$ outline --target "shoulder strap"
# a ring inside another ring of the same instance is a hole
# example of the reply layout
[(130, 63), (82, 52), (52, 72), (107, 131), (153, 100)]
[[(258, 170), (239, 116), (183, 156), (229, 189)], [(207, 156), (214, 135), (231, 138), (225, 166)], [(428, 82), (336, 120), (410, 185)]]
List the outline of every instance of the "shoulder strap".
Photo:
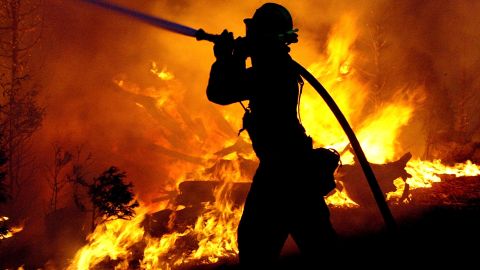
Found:
[(242, 101), (239, 101), (239, 103), (242, 107), (244, 109), (245, 113), (243, 120), (243, 124), (242, 127), (238, 132), (237, 136), (241, 136), (240, 135), (244, 130), (246, 130), (246, 122), (245, 124), (246, 119), (245, 118), (249, 115), (251, 111), (250, 108), (245, 106)]
[(244, 105), (242, 101), (239, 101), (239, 103), (245, 111), (246, 112), (250, 112), (250, 109)]
[(302, 123), (300, 111), (301, 96), (303, 91), (304, 82), (300, 74), (298, 74), (297, 79), (297, 81), (299, 85), (299, 90), (297, 102), (297, 115), (300, 122), (301, 125)]

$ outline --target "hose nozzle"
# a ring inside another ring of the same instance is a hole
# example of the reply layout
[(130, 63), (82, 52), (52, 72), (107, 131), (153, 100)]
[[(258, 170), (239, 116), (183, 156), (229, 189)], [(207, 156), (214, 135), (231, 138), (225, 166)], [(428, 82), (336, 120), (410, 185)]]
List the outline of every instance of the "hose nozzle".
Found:
[(210, 34), (206, 32), (202, 29), (198, 29), (195, 34), (196, 40), (200, 41), (202, 40), (206, 40), (212, 42), (216, 42), (217, 38), (218, 40), (219, 35), (211, 34)]

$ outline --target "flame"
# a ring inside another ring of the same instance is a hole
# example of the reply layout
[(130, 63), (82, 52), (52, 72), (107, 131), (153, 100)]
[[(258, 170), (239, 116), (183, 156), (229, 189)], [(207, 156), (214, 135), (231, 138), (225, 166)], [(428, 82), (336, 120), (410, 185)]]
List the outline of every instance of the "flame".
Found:
[[(14, 226), (8, 227), (5, 233), (4, 234), (0, 234), (0, 240), (1, 240), (13, 237), (16, 234), (20, 232), (24, 229), (24, 226), (22, 225), (17, 225), (19, 226)], [(5, 216), (0, 216), (0, 222), (4, 222), (9, 220), (9, 217)]]
[(168, 71), (167, 70), (165, 67), (162, 69), (160, 71), (156, 62), (152, 61), (150, 71), (161, 79), (166, 81), (174, 79), (174, 74)]
[(191, 258), (196, 260), (206, 258), (212, 263), (217, 262), (219, 258), (234, 257), (238, 254), (238, 248), (236, 240), (237, 228), (242, 214), (243, 208), (235, 207), (233, 203), (228, 200), (228, 195), (232, 189), (231, 183), (225, 182), (215, 193), (215, 201), (213, 205), (207, 205), (207, 210), (197, 221), (194, 228), (194, 232), (198, 235), (199, 247), (196, 251), (191, 254)]
[[(356, 112), (357, 108), (362, 108), (368, 94), (367, 87), (355, 78), (350, 64), (353, 60), (355, 54), (352, 50), (353, 44), (358, 33), (354, 26), (355, 18), (352, 14), (348, 14), (341, 17), (339, 21), (332, 29), (329, 36), (326, 55), (322, 55), (319, 61), (310, 65), (308, 69), (323, 85), (330, 93), (348, 120), (351, 121), (352, 117)], [(301, 120), (307, 131), (319, 145), (333, 145), (347, 141), (343, 131), (334, 116), (330, 110), (309, 85), (305, 85), (305, 90), (302, 96), (300, 111)]]
[[(398, 144), (396, 140), (402, 127), (408, 123), (414, 111), (412, 104), (412, 95), (409, 100), (404, 100), (400, 98), (394, 103), (384, 105), (382, 109), (372, 116), (365, 120), (363, 126), (357, 133), (358, 138), (367, 155), (370, 162), (377, 163), (384, 163), (393, 160), (397, 152)], [(414, 93), (421, 93), (421, 89), (416, 89)]]
[(134, 244), (140, 241), (144, 235), (144, 231), (140, 225), (144, 218), (147, 209), (141, 207), (134, 219), (130, 220), (117, 219), (98, 225), (93, 232), (87, 238), (88, 244), (81, 248), (76, 254), (72, 262), (67, 269), (70, 270), (90, 269), (102, 262), (107, 258), (114, 260), (120, 260), (120, 263), (126, 263), (127, 265), (130, 258), (131, 252), (130, 250)]
[[(180, 233), (176, 232), (164, 235), (159, 239), (148, 237), (146, 239), (147, 246), (144, 250), (144, 255), (141, 265), (142, 269), (171, 269), (179, 265), (216, 263), (221, 258), (235, 257), (238, 253), (238, 249), (236, 241), (236, 231), (242, 212), (242, 207), (236, 207), (224, 197), (231, 191), (230, 183), (226, 183), (215, 191), (216, 201), (212, 204), (206, 204), (202, 213), (193, 226)], [(188, 250), (178, 251), (175, 244), (181, 237), (191, 237), (197, 240), (197, 248), (193, 250)]]
[[(352, 66), (356, 53), (353, 49), (356, 38), (358, 34), (355, 26), (357, 18), (351, 14), (345, 14), (332, 30), (327, 48), (327, 54), (324, 60), (309, 66), (309, 71), (316, 76), (329, 91), (351, 125), (355, 128), (359, 140), (370, 162), (381, 163), (392, 160), (396, 156), (397, 144), (396, 139), (402, 127), (408, 123), (414, 111), (414, 102), (422, 101), (422, 90), (420, 86), (415, 89), (399, 89), (390, 102), (383, 105), (380, 109), (364, 119), (357, 119), (358, 112), (363, 110), (368, 105), (367, 98), (370, 91), (369, 86), (358, 79)], [(336, 148), (348, 146), (348, 141), (338, 122), (325, 104), (309, 86), (302, 97), (301, 110), (302, 122), (319, 147), (327, 145)], [(348, 162), (342, 157), (344, 163), (352, 163), (353, 159), (347, 158)]]
[[(325, 201), (329, 206), (334, 207), (342, 207), (355, 208), (360, 206), (348, 196), (348, 191), (347, 193), (346, 189), (342, 189), (336, 188), (333, 192), (332, 194), (328, 195), (325, 199)], [(340, 181), (337, 181), (337, 185), (342, 185)]]
[[(405, 187), (405, 182), (408, 184), (410, 191), (419, 188), (431, 188), (433, 183), (438, 183), (442, 181), (441, 175), (454, 175), (455, 177), (476, 176), (480, 176), (480, 166), (469, 161), (462, 163), (457, 163), (451, 166), (443, 164), (441, 160), (427, 161), (416, 159), (408, 162), (405, 170), (412, 176), (405, 181), (397, 179), (393, 182), (397, 186), (397, 190), (387, 194), (387, 199), (396, 202), (401, 198)], [(403, 201), (403, 203), (408, 203), (412, 200), (411, 193), (410, 196)]]
[(432, 183), (441, 182), (439, 175), (455, 175), (456, 177), (469, 176), (476, 176), (480, 175), (480, 166), (472, 163), (470, 160), (465, 163), (458, 163), (451, 166), (446, 165), (442, 164), (442, 160), (426, 161), (417, 159), (409, 162), (406, 168), (407, 172), (411, 174), (413, 177), (407, 179), (407, 183), (409, 184), (411, 189), (420, 188), (427, 188), (432, 186)]
[[(135, 218), (131, 220), (114, 220), (97, 226), (94, 232), (88, 236), (86, 245), (78, 251), (67, 269), (91, 269), (108, 259), (115, 262), (115, 269), (128, 269), (131, 261), (135, 259), (131, 250), (136, 247), (143, 246), (143, 258), (140, 263), (141, 269), (172, 269), (176, 266), (192, 263), (198, 264), (207, 263), (215, 263), (221, 258), (235, 257), (238, 253), (238, 249), (236, 241), (236, 231), (243, 208), (234, 206), (227, 198), (232, 189), (232, 182), (226, 182), (215, 191), (215, 202), (211, 204), (206, 204), (202, 213), (193, 226), (182, 232), (174, 232), (163, 235), (160, 239), (146, 234), (142, 224), (146, 214), (151, 213), (155, 210), (164, 209), (165, 205), (154, 207), (156, 208), (142, 206)], [(192, 250), (186, 249), (178, 252), (176, 244), (180, 239), (190, 237), (197, 240), (197, 248)]]

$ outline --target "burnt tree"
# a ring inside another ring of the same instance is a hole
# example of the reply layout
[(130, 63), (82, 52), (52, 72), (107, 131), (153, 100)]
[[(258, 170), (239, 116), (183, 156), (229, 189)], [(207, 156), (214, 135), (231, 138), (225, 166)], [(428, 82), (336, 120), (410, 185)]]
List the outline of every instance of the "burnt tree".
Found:
[(68, 183), (68, 178), (65, 172), (68, 166), (71, 162), (74, 156), (69, 151), (65, 150), (60, 146), (58, 144), (54, 144), (53, 147), (54, 153), (54, 157), (53, 164), (48, 168), (47, 177), (47, 181), (49, 185), (51, 192), (50, 203), (49, 207), (51, 212), (57, 211), (58, 202), (58, 198), (61, 191)]
[(90, 172), (90, 167), (93, 162), (92, 155), (93, 154), (89, 153), (85, 156), (82, 151), (82, 146), (78, 146), (73, 156), (72, 160), (72, 164), (71, 171), (67, 174), (67, 178), (68, 182), (72, 184), (72, 196), (76, 207), (82, 211), (87, 211), (87, 209), (85, 201), (88, 200), (88, 195), (85, 194), (91, 184), (88, 180)]
[(4, 136), (0, 137), (0, 146), (6, 152), (7, 162), (6, 188), (14, 203), (27, 181), (33, 178), (32, 165), (32, 155), (29, 151), (30, 141), (33, 133), (40, 127), (44, 112), (43, 108), (37, 104), (38, 88), (32, 79), (31, 63), (30, 62), (32, 49), (37, 44), (40, 37), (40, 26), (43, 20), (39, 15), (40, 1), (26, 0), (1, 0), (0, 5), (0, 89), (2, 93), (0, 100), (0, 128)]

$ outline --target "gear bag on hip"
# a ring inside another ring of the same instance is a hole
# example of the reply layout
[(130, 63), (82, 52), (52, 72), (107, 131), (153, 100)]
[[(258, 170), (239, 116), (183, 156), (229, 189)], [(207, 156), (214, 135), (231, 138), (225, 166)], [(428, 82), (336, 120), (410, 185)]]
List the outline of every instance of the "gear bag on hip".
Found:
[(310, 162), (309, 167), (310, 165), (311, 172), (315, 182), (315, 186), (320, 189), (322, 196), (325, 196), (333, 190), (336, 186), (335, 178), (334, 175), (337, 168), (341, 166), (340, 154), (334, 149), (328, 148), (315, 148), (311, 150)]

